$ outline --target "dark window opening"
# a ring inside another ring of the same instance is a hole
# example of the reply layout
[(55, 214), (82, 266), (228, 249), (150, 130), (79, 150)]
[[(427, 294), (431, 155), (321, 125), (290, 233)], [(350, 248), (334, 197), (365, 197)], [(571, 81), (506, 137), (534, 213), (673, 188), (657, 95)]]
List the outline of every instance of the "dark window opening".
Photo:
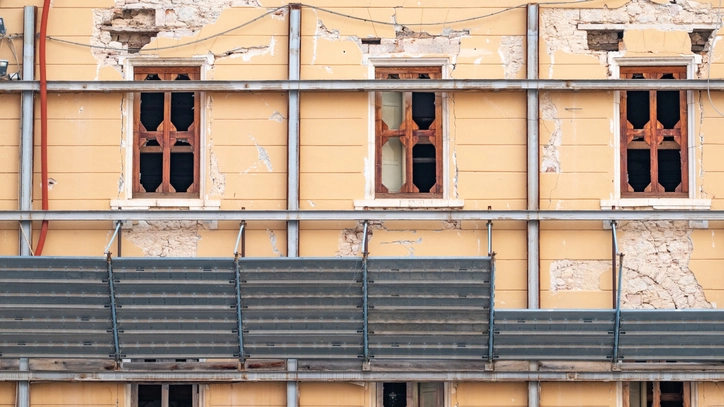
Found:
[[(197, 193), (199, 189), (199, 180), (200, 172), (198, 159), (199, 139), (198, 129), (199, 99), (199, 92), (169, 92), (158, 92), (136, 93), (134, 107), (134, 157), (133, 192), (166, 194), (175, 193)], [(201, 70), (197, 67), (138, 67), (134, 75), (135, 80), (174, 81), (199, 80)]]
[(430, 93), (412, 92), (412, 116), (413, 120), (421, 130), (428, 130), (435, 119), (435, 93)]
[(145, 192), (155, 192), (162, 183), (163, 163), (163, 153), (141, 153), (140, 158), (140, 182)]
[(400, 79), (400, 75), (398, 74), (389, 74), (387, 77), (387, 79)]
[(632, 124), (634, 129), (643, 129), (650, 119), (650, 111), (649, 107), (650, 103), (648, 91), (631, 91), (626, 92), (627, 98), (627, 119)]
[(193, 184), (193, 179), (194, 157), (193, 153), (171, 153), (170, 174), (170, 182), (176, 192), (187, 192), (188, 188)]
[[(654, 196), (665, 194), (684, 194), (688, 193), (687, 114), (685, 99), (685, 91), (652, 89), (644, 91), (621, 91), (621, 148), (626, 150), (625, 159), (621, 160), (621, 193), (646, 193)], [(686, 66), (674, 67), (621, 67), (621, 76), (625, 79), (663, 79), (676, 80), (686, 77)]]
[(687, 382), (668, 382), (664, 381), (658, 382), (629, 382), (623, 384), (625, 405), (632, 407), (689, 407), (691, 404), (691, 385)]
[(193, 385), (169, 385), (168, 397), (169, 403), (168, 407), (193, 407)]
[(164, 93), (141, 93), (141, 102), (140, 120), (144, 127), (148, 131), (157, 131), (158, 127), (164, 120)]
[(139, 384), (134, 387), (133, 391), (135, 395), (131, 403), (132, 407), (193, 407), (197, 404), (198, 394), (198, 386), (191, 384)]
[(138, 385), (138, 407), (162, 407), (162, 385)]
[(682, 180), (681, 167), (681, 153), (679, 149), (659, 149), (658, 154), (659, 182), (664, 188), (666, 192), (676, 192), (676, 188), (680, 185)]
[(650, 149), (629, 149), (627, 152), (628, 184), (634, 189), (634, 192), (645, 192), (645, 188), (651, 183), (650, 168)]
[(418, 188), (421, 193), (428, 193), (435, 184), (437, 179), (436, 168), (436, 150), (434, 145), (430, 144), (421, 144), (417, 143), (412, 149), (413, 161), (413, 184)]
[(407, 407), (407, 384), (403, 382), (404, 383), (383, 383), (383, 407)]

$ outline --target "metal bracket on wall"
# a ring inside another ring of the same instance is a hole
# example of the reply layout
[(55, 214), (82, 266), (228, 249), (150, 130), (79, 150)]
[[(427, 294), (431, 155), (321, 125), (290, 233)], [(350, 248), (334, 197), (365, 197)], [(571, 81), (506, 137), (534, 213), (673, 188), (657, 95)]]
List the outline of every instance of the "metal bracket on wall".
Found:
[(362, 257), (363, 267), (363, 311), (363, 350), (364, 362), (365, 364), (369, 363), (369, 349), (368, 326), (368, 266), (367, 262), (369, 253), (368, 248), (368, 226), (369, 222), (365, 219), (364, 223), (362, 252), (363, 258)]
[[(110, 252), (107, 252), (107, 262), (108, 280), (110, 304), (112, 323), (114, 346), (114, 354), (113, 356), (116, 362), (119, 362), (121, 358), (119, 342), (119, 333), (117, 319), (115, 293), (113, 270), (113, 267)], [(120, 228), (120, 221), (118, 225)], [(116, 231), (118, 231), (117, 227)]]

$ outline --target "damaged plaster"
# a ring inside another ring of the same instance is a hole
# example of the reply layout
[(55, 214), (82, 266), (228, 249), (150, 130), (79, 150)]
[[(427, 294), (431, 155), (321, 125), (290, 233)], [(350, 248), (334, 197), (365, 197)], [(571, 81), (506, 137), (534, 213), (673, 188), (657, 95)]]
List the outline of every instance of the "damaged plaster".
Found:
[[(712, 304), (705, 298), (703, 289), (688, 265), (693, 251), (691, 236), (692, 231), (686, 221), (659, 221), (653, 222), (633, 221), (620, 224), (618, 239), (620, 252), (625, 254), (623, 264), (623, 278), (622, 307), (629, 309), (663, 309), (712, 308)], [(590, 290), (595, 292), (601, 289), (601, 277), (604, 272), (611, 270), (611, 261), (583, 261), (560, 260), (552, 262), (550, 268), (551, 292)]]
[[(156, 37), (179, 38), (192, 35), (205, 26), (216, 21), (224, 9), (232, 7), (262, 7), (257, 0), (207, 0), (201, 1), (179, 0), (115, 0), (114, 7), (107, 9), (93, 9), (94, 20), (93, 35), (91, 39), (92, 51), (101, 66), (120, 66), (119, 57), (137, 52)], [(239, 49), (235, 54), (250, 57), (256, 52), (273, 52), (273, 44), (263, 50), (246, 49), (246, 51)]]
[(258, 157), (256, 162), (250, 167), (243, 171), (244, 174), (251, 172), (257, 172), (261, 166), (265, 166), (268, 172), (273, 172), (273, 166), (270, 158), (268, 153), (264, 147), (258, 144), (256, 140), (253, 136), (249, 135), (250, 139), (254, 144), (256, 148)]
[(515, 79), (525, 62), (524, 43), (524, 37), (520, 36), (503, 36), (498, 49), (498, 53), (503, 64), (505, 79)]
[(555, 54), (560, 51), (571, 54), (584, 54), (598, 57), (602, 65), (607, 65), (607, 51), (615, 50), (614, 43), (609, 47), (589, 47), (589, 31), (578, 29), (578, 24), (620, 24), (635, 25), (639, 30), (647, 27), (663, 31), (687, 31), (691, 39), (691, 52), (700, 52), (708, 48), (705, 44), (713, 42), (712, 37), (703, 38), (709, 34), (693, 27), (697, 25), (717, 23), (717, 14), (710, 4), (704, 4), (689, 0), (679, 0), (658, 4), (648, 0), (633, 0), (618, 8), (610, 9), (605, 7), (600, 9), (547, 8), (541, 9), (540, 24), (540, 36), (545, 44), (545, 50), (551, 61), (547, 77), (552, 78), (555, 61)]
[(198, 249), (198, 243), (201, 238), (199, 231), (206, 228), (203, 222), (195, 221), (140, 221), (132, 227), (124, 231), (124, 238), (132, 243), (143, 251), (144, 256), (149, 257), (196, 257)]
[[(561, 169), (559, 149), (562, 141), (562, 123), (558, 115), (557, 109), (551, 98), (550, 93), (546, 92), (541, 95), (540, 102), (541, 119), (548, 121), (553, 121), (554, 127), (550, 133), (550, 137), (548, 143), (543, 146), (543, 155), (541, 158), (541, 173), (560, 173)], [(545, 127), (545, 122), (541, 124)]]

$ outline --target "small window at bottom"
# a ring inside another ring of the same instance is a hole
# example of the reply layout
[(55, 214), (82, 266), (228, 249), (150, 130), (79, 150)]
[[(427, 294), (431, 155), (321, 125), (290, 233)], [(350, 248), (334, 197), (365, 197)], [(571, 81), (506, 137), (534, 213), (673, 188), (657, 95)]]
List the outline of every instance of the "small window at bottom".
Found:
[(424, 383), (410, 382), (387, 382), (378, 384), (377, 389), (377, 407), (444, 407), (444, 383), (440, 382), (428, 382)]
[(634, 382), (624, 383), (623, 392), (624, 400), (628, 400), (629, 407), (691, 407), (691, 394), (689, 382), (664, 382), (654, 381), (652, 382)]
[(198, 385), (188, 384), (139, 384), (133, 385), (132, 392), (132, 407), (198, 407), (199, 403), (198, 390)]

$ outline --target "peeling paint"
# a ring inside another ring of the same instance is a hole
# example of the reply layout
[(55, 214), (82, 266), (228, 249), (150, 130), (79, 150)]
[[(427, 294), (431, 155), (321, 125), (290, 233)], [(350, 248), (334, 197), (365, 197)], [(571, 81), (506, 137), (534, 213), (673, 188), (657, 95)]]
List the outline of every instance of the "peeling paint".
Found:
[(265, 148), (257, 143), (256, 139), (253, 136), (249, 135), (250, 139), (254, 144), (257, 150), (258, 157), (257, 160), (253, 165), (241, 173), (245, 174), (251, 172), (257, 172), (257, 171), (261, 165), (264, 165), (269, 172), (273, 172), (273, 168), (271, 160)]
[[(557, 109), (551, 98), (550, 93), (546, 92), (541, 95), (540, 102), (540, 108), (542, 120), (553, 121), (554, 127), (551, 133), (548, 143), (543, 148), (543, 155), (541, 158), (541, 173), (561, 173), (561, 168), (560, 157), (558, 148), (562, 142), (562, 123), (558, 115)], [(541, 123), (544, 127), (546, 123)]]
[(269, 44), (264, 46), (242, 47), (238, 47), (224, 52), (220, 54), (213, 54), (216, 59), (228, 57), (235, 58), (241, 58), (245, 62), (249, 62), (253, 58), (258, 56), (267, 55), (275, 56), (275, 47), (277, 43), (276, 39), (273, 35)]
[(216, 156), (212, 150), (209, 155), (210, 161), (209, 172), (209, 176), (211, 180), (211, 187), (209, 191), (210, 196), (215, 197), (222, 197), (225, 191), (226, 179), (226, 175), (220, 171), (218, 161)]
[(503, 64), (505, 79), (514, 79), (523, 66), (525, 60), (524, 49), (524, 37), (520, 36), (503, 36), (498, 49), (498, 53)]
[(269, 229), (266, 229), (266, 232), (269, 238), (272, 250), (273, 253), (279, 257), (283, 257), (283, 253), (277, 248), (277, 240), (275, 235), (273, 231)]
[(282, 123), (285, 119), (285, 118), (280, 112), (276, 111), (275, 110), (269, 118), (269, 120), (279, 122), (277, 123)]
[(415, 245), (422, 244), (423, 238), (419, 238), (415, 240), (396, 240), (384, 242), (380, 242), (381, 245), (403, 245), (408, 252), (409, 257), (415, 257)]

